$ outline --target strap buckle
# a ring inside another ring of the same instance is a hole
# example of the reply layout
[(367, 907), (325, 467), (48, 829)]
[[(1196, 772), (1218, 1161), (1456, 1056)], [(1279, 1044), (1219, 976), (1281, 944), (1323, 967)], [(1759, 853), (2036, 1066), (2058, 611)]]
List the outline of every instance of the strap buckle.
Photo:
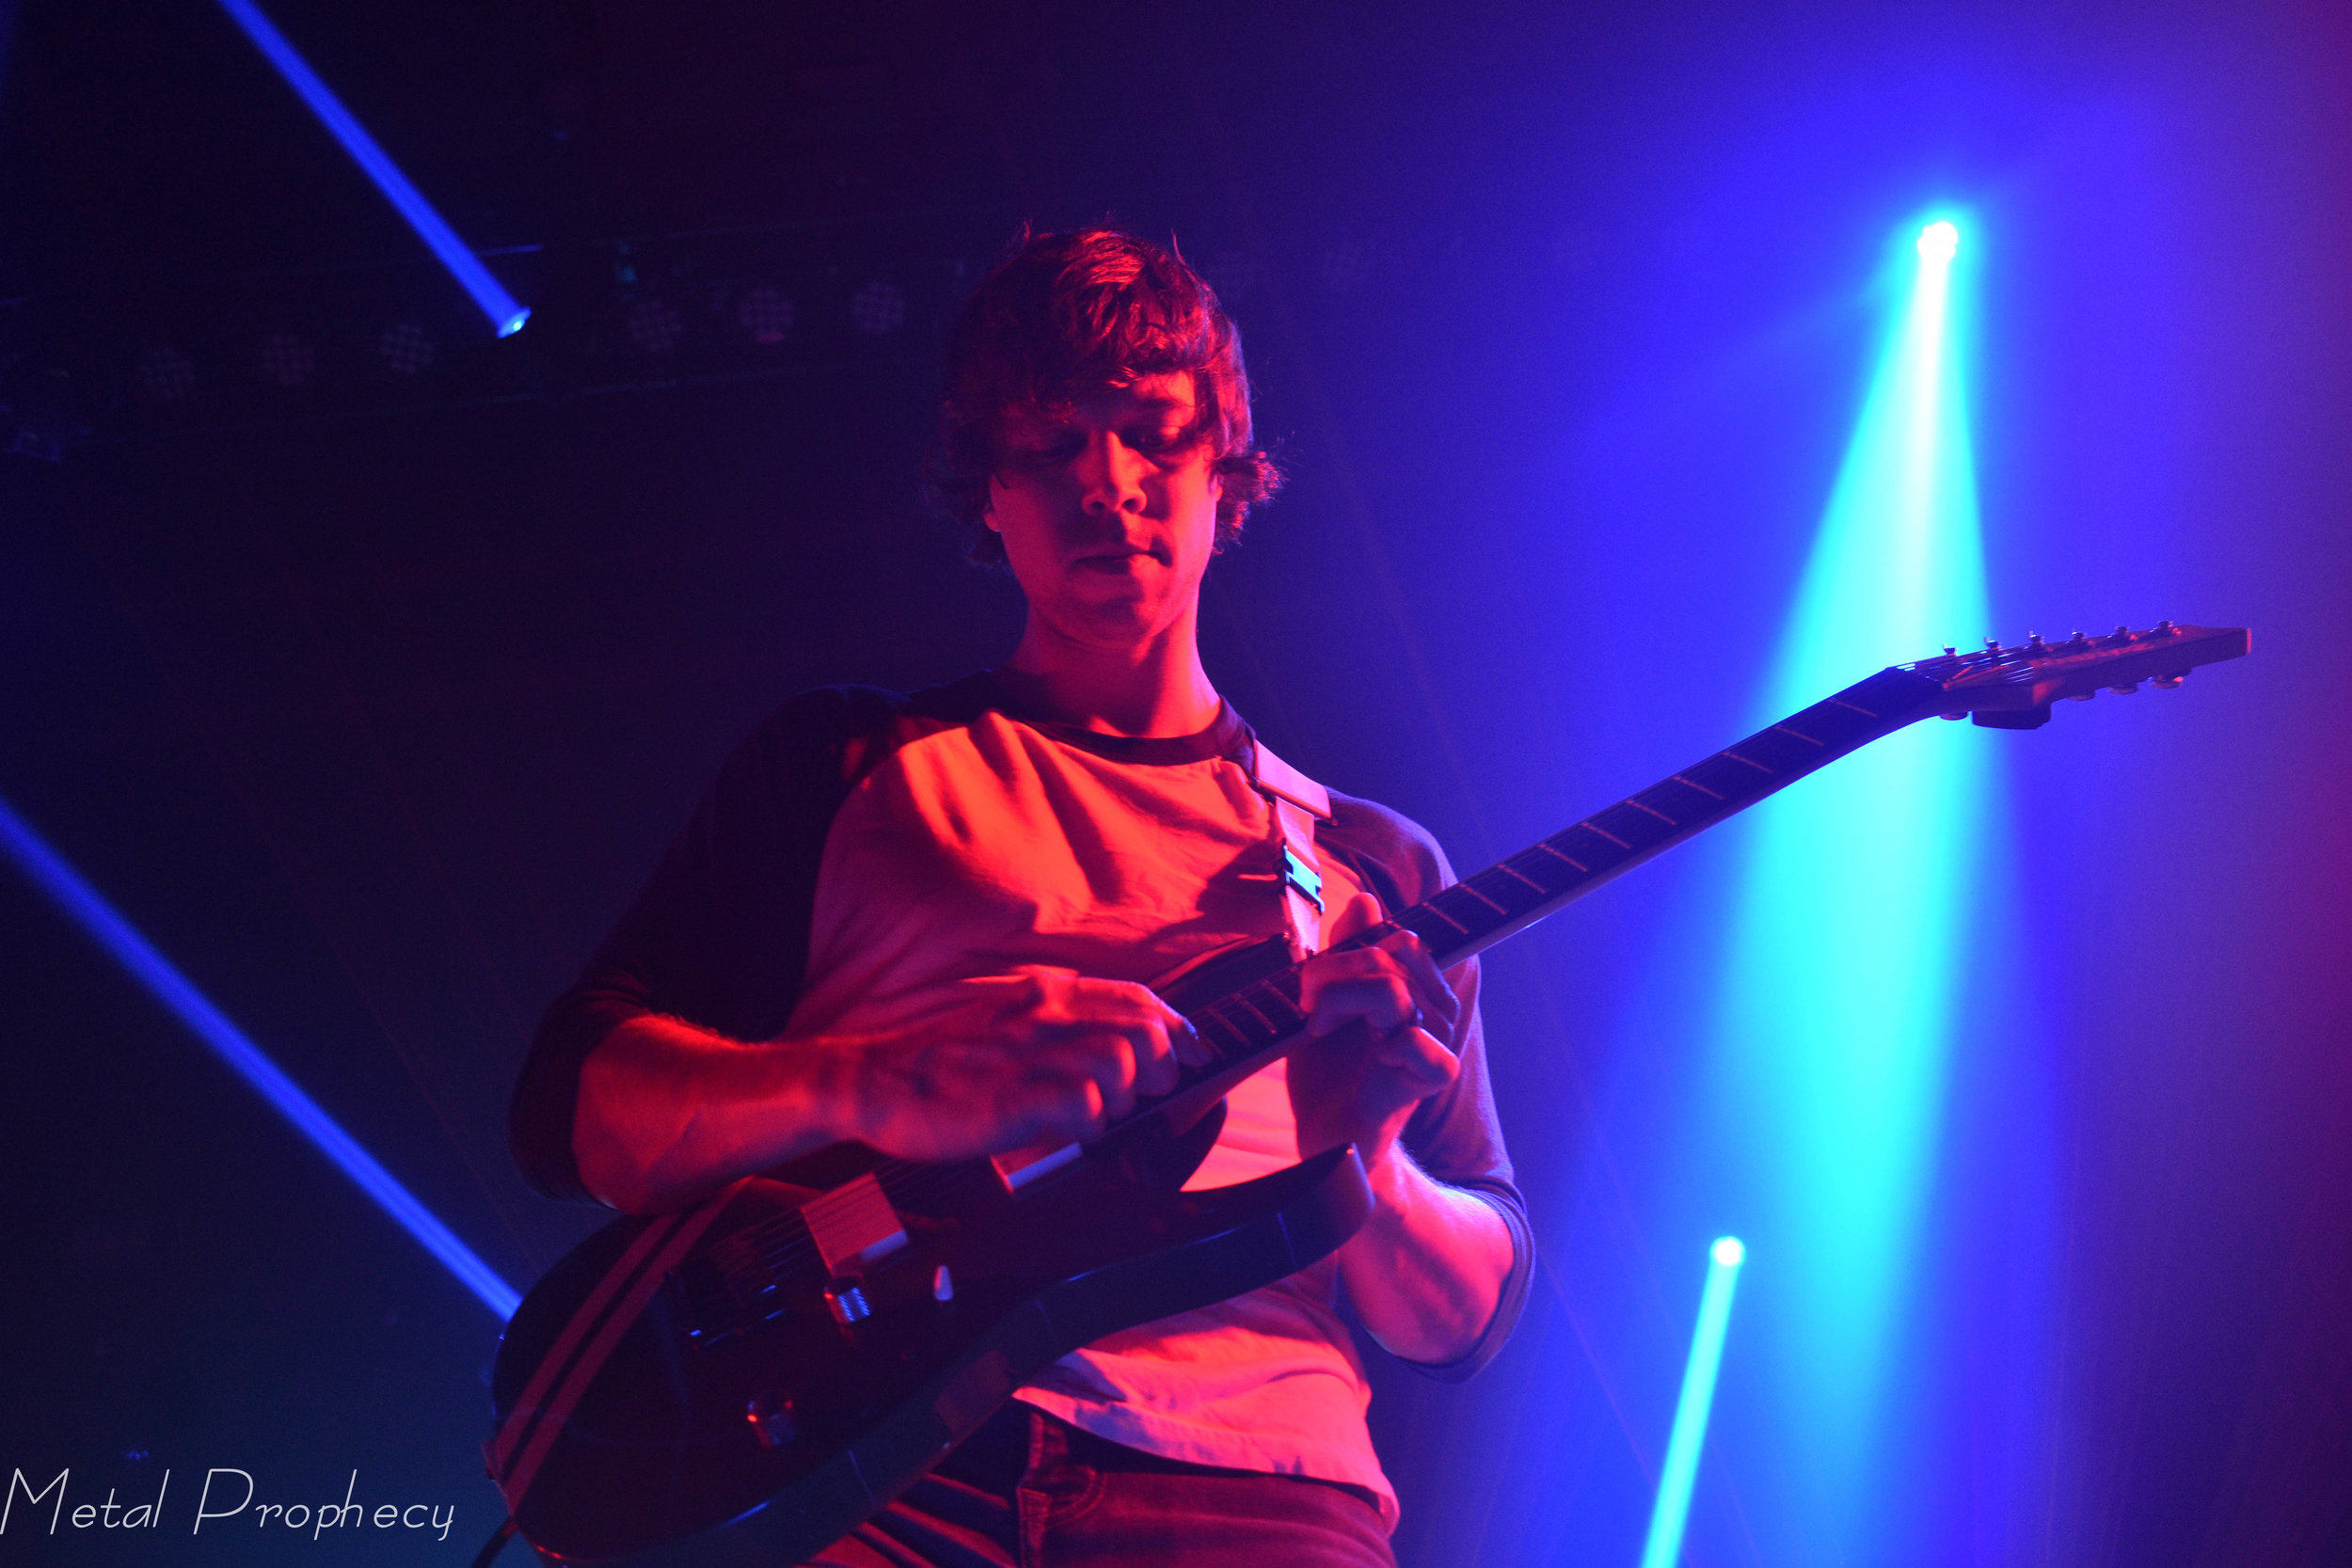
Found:
[(1318, 912), (1325, 912), (1326, 908), (1322, 894), (1323, 879), (1319, 871), (1303, 861), (1286, 842), (1282, 847), (1282, 881), (1287, 888), (1296, 893), (1313, 905)]

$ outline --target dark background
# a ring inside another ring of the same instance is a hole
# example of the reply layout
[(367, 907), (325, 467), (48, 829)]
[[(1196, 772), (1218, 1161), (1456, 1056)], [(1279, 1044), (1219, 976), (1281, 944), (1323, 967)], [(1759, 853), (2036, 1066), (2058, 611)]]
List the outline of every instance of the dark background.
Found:
[[(1864, 287), (1907, 214), (1959, 198), (1983, 218), (1977, 455), (1997, 624), (1947, 640), (2173, 617), (2256, 627), (2256, 656), (2156, 703), (2095, 705), (2005, 747), (2026, 864), (2010, 949), (2034, 976), (2042, 1288), (2024, 1322), (1967, 1319), (1929, 1379), (2030, 1412), (2030, 1444), (1912, 1473), (1873, 1527), (1783, 1508), (1735, 1345), (1688, 1548), (1692, 1562), (2352, 1562), (2352, 1069), (2347, 1069), (2344, 658), (2352, 372), (2352, 22), (2334, 5), (1150, 6), (278, 0), (272, 17), (535, 318), (502, 343), (223, 12), (200, 0), (24, 1), (0, 19), (0, 793), (502, 1276), (523, 1286), (597, 1219), (527, 1193), (503, 1153), (504, 1099), (537, 1011), (573, 974), (732, 743), (793, 689), (836, 680), (924, 685), (1002, 656), (1019, 625), (1010, 584), (962, 567), (914, 489), (946, 313), (1018, 222), (1119, 221), (1176, 239), (1227, 296), (1295, 483), (1212, 575), (1204, 621), (1212, 675), (1286, 758), (1339, 786), (1394, 803), (1480, 864), (1739, 734), (1853, 419), (1881, 320)], [(501, 1515), (480, 1469), (489, 1315), (11, 871), (0, 1146), (6, 1185), (0, 1466), (141, 1501), (172, 1468), (167, 1528), (141, 1540), (26, 1538), (21, 1507), (0, 1551), (22, 1561), (461, 1561)], [(1381, 1370), (1373, 1419), (1406, 1506), (1406, 1563), (1633, 1560), (1670, 1414), (1704, 1238), (1660, 1233), (1628, 1107), (1674, 1079), (1677, 1045), (1629, 1029), (1680, 870), (1673, 862), (1581, 905), (1490, 960), (1488, 1019), (1504, 1118), (1549, 1252), (1518, 1341), (1480, 1383), (1450, 1390)], [(183, 1533), (207, 1466), (251, 1470), (263, 1499), (454, 1504), (447, 1544)], [(1996, 1087), (1963, 1080), (1941, 1168), (1957, 1191), (2018, 1132)], [(742, 304), (763, 287), (793, 307), (780, 342), (755, 341)], [(268, 334), (305, 345), (300, 386), (270, 380)], [(407, 372), (382, 352), (393, 326), (434, 345)]]

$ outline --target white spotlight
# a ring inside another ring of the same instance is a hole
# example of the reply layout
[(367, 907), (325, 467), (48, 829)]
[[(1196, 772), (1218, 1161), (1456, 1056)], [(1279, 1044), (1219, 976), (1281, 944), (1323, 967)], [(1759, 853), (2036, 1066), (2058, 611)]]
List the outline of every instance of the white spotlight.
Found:
[(1924, 227), (1917, 239), (1917, 251), (1923, 259), (1933, 261), (1947, 261), (1955, 255), (1959, 243), (1959, 230), (1950, 221), (1938, 220)]

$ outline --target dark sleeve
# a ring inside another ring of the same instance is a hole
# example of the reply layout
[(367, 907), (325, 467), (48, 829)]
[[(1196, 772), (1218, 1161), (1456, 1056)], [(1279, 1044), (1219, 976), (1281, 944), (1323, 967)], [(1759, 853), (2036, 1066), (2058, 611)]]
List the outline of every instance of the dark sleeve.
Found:
[[(1522, 1310), (1534, 1270), (1534, 1243), (1494, 1107), (1478, 999), (1481, 969), (1475, 957), (1447, 972), (1447, 977), (1464, 1005), (1451, 1046), (1459, 1057), (1460, 1070), (1449, 1088), (1422, 1102), (1406, 1124), (1401, 1141), (1428, 1175), (1492, 1205), (1511, 1236), (1514, 1259), (1494, 1315), (1470, 1351), (1452, 1363), (1406, 1363), (1440, 1381), (1461, 1381), (1476, 1373), (1501, 1352)], [(1438, 845), (1421, 826), (1387, 808), (1333, 792), (1334, 819), (1318, 830), (1318, 847), (1344, 863), (1393, 915), (1455, 880)]]
[(573, 1127), (582, 1064), (599, 1042), (622, 1022), (651, 1013), (680, 1018), (737, 1039), (762, 1040), (784, 1031), (799, 995), (806, 962), (817, 876), (833, 816), (898, 702), (892, 694), (863, 689), (830, 689), (797, 697), (738, 748), (660, 862), (651, 880), (596, 952), (579, 982), (548, 1007), (527, 1058), (509, 1111), (510, 1146), (528, 1182), (547, 1196), (586, 1198), (574, 1156)]

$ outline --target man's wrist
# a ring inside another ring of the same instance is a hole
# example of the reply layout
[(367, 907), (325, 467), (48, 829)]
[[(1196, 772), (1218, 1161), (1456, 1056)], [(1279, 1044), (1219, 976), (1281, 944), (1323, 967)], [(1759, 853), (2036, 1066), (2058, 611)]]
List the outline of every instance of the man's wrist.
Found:
[(1378, 1156), (1365, 1164), (1366, 1176), (1374, 1195), (1376, 1216), (1381, 1213), (1402, 1216), (1424, 1201), (1431, 1180), (1398, 1142), (1391, 1140)]
[(775, 1053), (776, 1074), (772, 1084), (771, 1110), (780, 1124), (802, 1130), (799, 1141), (812, 1149), (850, 1141), (870, 1141), (864, 1097), (860, 1092), (859, 1040), (837, 1037), (772, 1041), (763, 1048)]

